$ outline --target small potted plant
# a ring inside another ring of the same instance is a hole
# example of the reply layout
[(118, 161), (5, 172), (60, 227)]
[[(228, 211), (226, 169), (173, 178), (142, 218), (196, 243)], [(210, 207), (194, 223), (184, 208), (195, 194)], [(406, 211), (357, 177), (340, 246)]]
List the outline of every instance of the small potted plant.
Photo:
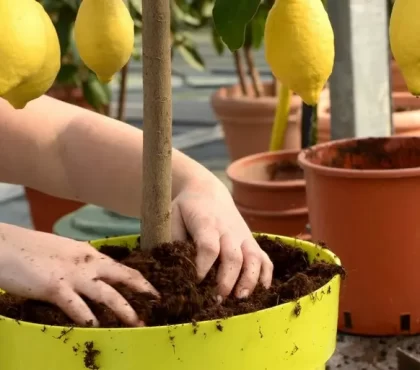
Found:
[[(324, 248), (305, 242), (272, 236), (259, 236), (257, 240), (270, 254), (278, 266), (274, 275), (275, 282), (270, 290), (260, 287), (248, 301), (229, 299), (230, 304), (217, 305), (214, 299), (215, 274), (211, 274), (204, 283), (198, 285), (194, 277), (196, 267), (193, 262), (195, 247), (186, 241), (180, 250), (169, 243), (171, 232), (170, 208), (171, 170), (171, 116), (166, 114), (171, 103), (169, 30), (170, 24), (169, 3), (165, 0), (143, 0), (143, 6), (145, 27), (143, 37), (145, 90), (159, 92), (159, 96), (145, 93), (148, 108), (145, 118), (144, 140), (153, 140), (153, 145), (145, 147), (143, 201), (146, 214), (139, 250), (132, 252), (139, 242), (138, 236), (96, 241), (93, 245), (99, 248), (107, 246), (108, 253), (127, 265), (140, 269), (161, 292), (161, 299), (158, 303), (154, 297), (140, 295), (129, 300), (143, 315), (149, 324), (148, 328), (121, 328), (121, 324), (111, 318), (107, 310), (90, 302), (101, 314), (103, 328), (75, 327), (57, 308), (34, 301), (25, 301), (7, 294), (0, 296), (0, 312), (7, 316), (0, 316), (0, 365), (3, 370), (53, 370), (59, 365), (61, 370), (112, 370), (116, 368), (169, 368), (175, 370), (195, 370), (199, 368), (210, 370), (229, 370), (237, 366), (245, 370), (276, 367), (298, 370), (305, 368), (317, 370), (323, 368), (335, 347), (340, 275), (344, 274), (336, 257)], [(26, 306), (33, 314), (31, 323), (21, 321)], [(166, 298), (176, 299), (174, 305), (164, 305)], [(156, 157), (155, 149), (165, 154)], [(117, 249), (120, 258), (111, 253)], [(138, 254), (130, 262), (133, 252)], [(289, 261), (284, 269), (285, 259)], [(157, 73), (161, 78), (155, 79)]]
[[(271, 81), (262, 82), (260, 72), (255, 62), (254, 51), (260, 49), (263, 44), (265, 23), (268, 13), (274, 2), (273, 0), (263, 0), (260, 5), (255, 15), (246, 26), (244, 44), (239, 48), (231, 51), (238, 81), (235, 85), (221, 88), (212, 95), (211, 102), (214, 111), (222, 125), (229, 154), (232, 161), (248, 155), (264, 152), (270, 143), (270, 136), (275, 115), (279, 87), (277, 81), (274, 77)], [(287, 149), (297, 149), (300, 145), (300, 120), (301, 100), (296, 94), (291, 97), (288, 121), (288, 131), (283, 147)], [(222, 56), (226, 48), (213, 23), (213, 31), (212, 35), (215, 49)]]

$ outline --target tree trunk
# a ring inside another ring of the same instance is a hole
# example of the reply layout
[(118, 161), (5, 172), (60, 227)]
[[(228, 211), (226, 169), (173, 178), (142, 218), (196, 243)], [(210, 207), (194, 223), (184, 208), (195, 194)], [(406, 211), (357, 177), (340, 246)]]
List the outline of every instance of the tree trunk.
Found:
[(263, 96), (264, 94), (263, 86), (261, 80), (259, 73), (255, 65), (254, 58), (252, 52), (251, 47), (245, 47), (244, 50), (245, 57), (248, 67), (248, 71), (251, 78), (254, 93), (257, 98)]
[(125, 113), (126, 95), (127, 83), (128, 67), (129, 63), (127, 63), (123, 68), (121, 72), (121, 79), (120, 84), (119, 99), (117, 117), (118, 120), (123, 121), (125, 120)]
[(143, 183), (142, 240), (141, 245), (143, 249), (149, 250), (160, 244), (171, 240), (171, 186), (172, 128), (172, 98), (171, 75), (171, 45), (170, 22), (170, 2), (166, 0), (142, 0), (143, 12), (143, 59), (144, 111), (143, 128), (144, 132), (143, 157)]
[(248, 95), (248, 91), (246, 81), (246, 76), (241, 56), (238, 51), (234, 51), (233, 53), (235, 64), (236, 73), (239, 80), (239, 82), (243, 95), (246, 96)]

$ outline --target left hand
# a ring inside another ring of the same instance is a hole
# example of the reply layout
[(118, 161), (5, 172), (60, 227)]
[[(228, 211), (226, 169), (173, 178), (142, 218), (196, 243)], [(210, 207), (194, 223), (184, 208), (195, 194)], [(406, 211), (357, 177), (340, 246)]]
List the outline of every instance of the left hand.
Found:
[(172, 210), (172, 240), (185, 240), (188, 234), (192, 237), (198, 248), (198, 253), (196, 262), (199, 279), (203, 280), (220, 255), (220, 265), (217, 277), (218, 285), (218, 302), (229, 296), (236, 285), (234, 294), (239, 298), (246, 298), (251, 294), (259, 282), (268, 289), (272, 284), (273, 265), (267, 254), (261, 249), (236, 207), (228, 189), (212, 174), (206, 181), (195, 181), (186, 184), (173, 201)]

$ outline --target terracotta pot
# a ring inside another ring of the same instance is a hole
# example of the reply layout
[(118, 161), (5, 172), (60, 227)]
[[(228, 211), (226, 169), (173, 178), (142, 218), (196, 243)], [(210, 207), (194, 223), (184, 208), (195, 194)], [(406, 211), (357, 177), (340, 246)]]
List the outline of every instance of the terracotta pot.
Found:
[(392, 59), (390, 64), (392, 65), (390, 66), (391, 72), (391, 76), (392, 90), (395, 92), (408, 92), (407, 87), (403, 76), (401, 71), (399, 67), (394, 59)]
[[(306, 203), (305, 184), (302, 173), (297, 166), (297, 156), (300, 150), (284, 150), (282, 151), (261, 153), (245, 157), (234, 162), (227, 169), (228, 176), (232, 182), (232, 193), (235, 203), (248, 225), (253, 231), (290, 236), (295, 236), (299, 234), (305, 234), (308, 221), (308, 211)], [(282, 172), (283, 178), (275, 181), (270, 180), (270, 169), (279, 164), (289, 164), (291, 170)]]
[[(264, 85), (265, 89), (265, 96), (260, 98), (256, 98), (252, 96), (243, 96), (239, 85), (220, 89), (215, 92), (211, 99), (211, 103), (216, 116), (221, 122), (224, 131), (226, 143), (231, 161), (250, 155), (267, 151), (269, 147), (272, 127), (274, 120), (277, 102), (277, 97), (273, 96), (273, 85), (268, 83)], [(301, 144), (300, 125), (301, 100), (298, 96), (294, 95), (291, 101), (291, 106), (287, 132), (285, 138), (284, 149), (299, 149)]]
[(349, 139), (317, 145), (299, 154), (299, 162), (305, 173), (312, 239), (324, 241), (329, 248), (340, 256), (348, 274), (343, 288), (338, 329), (350, 333), (368, 335), (420, 334), (420, 297), (418, 290), (420, 279), (419, 217), (420, 201), (420, 137), (393, 137), (387, 138)]
[(62, 217), (78, 209), (84, 205), (83, 203), (68, 200), (54, 197), (30, 188), (25, 187), (25, 191), (28, 202), (33, 225), (35, 230), (51, 233), (53, 232), (53, 225)]
[[(392, 92), (393, 104), (393, 122), (395, 131), (395, 135), (410, 136), (420, 135), (420, 99), (416, 98), (409, 92)], [(330, 130), (331, 120), (329, 98), (325, 98), (323, 105), (319, 105), (318, 112), (318, 143), (323, 143), (331, 140), (331, 134)]]

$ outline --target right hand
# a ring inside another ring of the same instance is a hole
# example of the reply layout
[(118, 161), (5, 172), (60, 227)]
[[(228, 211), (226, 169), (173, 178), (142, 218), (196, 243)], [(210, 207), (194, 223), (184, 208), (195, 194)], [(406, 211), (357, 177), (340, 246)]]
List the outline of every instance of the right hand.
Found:
[(130, 326), (140, 326), (144, 325), (130, 305), (110, 284), (121, 283), (138, 292), (147, 292), (159, 296), (154, 287), (137, 271), (122, 265), (97, 251), (88, 244), (53, 235), (20, 228), (15, 226), (0, 224), (0, 288), (12, 294), (27, 298), (50, 302), (60, 308), (77, 324), (99, 326), (98, 320), (94, 315), (80, 295), (85, 296), (93, 301), (101, 303), (109, 307), (121, 321)]

